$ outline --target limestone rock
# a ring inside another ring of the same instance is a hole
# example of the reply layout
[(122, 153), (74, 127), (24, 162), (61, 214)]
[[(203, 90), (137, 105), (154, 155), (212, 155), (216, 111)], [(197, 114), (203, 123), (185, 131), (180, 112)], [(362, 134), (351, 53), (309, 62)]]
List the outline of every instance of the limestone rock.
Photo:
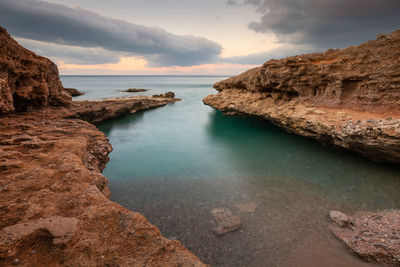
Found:
[(166, 93), (157, 95), (153, 95), (154, 98), (174, 98), (175, 96), (176, 95), (172, 92), (168, 92)]
[(57, 66), (53, 62), (46, 58), (37, 55), (21, 46), (14, 40), (10, 36), (5, 29), (0, 27), (0, 114), (17, 111), (25, 111), (37, 108), (41, 108), (50, 105), (56, 106), (69, 104), (71, 99), (69, 95), (63, 92), (63, 87), (59, 78)]
[(217, 235), (223, 235), (229, 232), (235, 231), (241, 227), (241, 221), (240, 217), (237, 216), (232, 214), (231, 210), (230, 210), (226, 208), (216, 208), (211, 211), (211, 213), (216, 223), (217, 223), (217, 227), (211, 230)]
[(67, 243), (71, 239), (75, 233), (77, 226), (78, 220), (75, 218), (69, 218), (57, 216), (47, 218), (43, 218), (33, 221), (26, 223), (21, 223), (6, 227), (0, 230), (0, 247), (4, 246), (8, 246), (13, 243), (25, 238), (37, 231), (48, 231), (51, 236), (52, 236), (54, 245), (63, 244)]
[[(214, 87), (218, 90), (218, 94), (208, 96), (202, 101), (228, 115), (250, 115), (265, 119), (287, 130), (297, 134), (317, 139), (322, 142), (355, 151), (374, 160), (400, 163), (400, 59), (400, 31), (396, 31), (383, 38), (367, 42), (361, 45), (340, 50), (329, 50), (324, 53), (317, 53), (291, 57), (279, 60), (270, 60), (260, 67), (252, 69), (239, 75), (216, 83)], [(385, 120), (388, 116), (392, 120)]]
[(181, 100), (176, 98), (155, 98), (147, 96), (136, 96), (138, 97), (114, 98), (106, 99), (99, 101), (74, 101), (71, 106), (66, 115), (69, 118), (78, 118), (93, 123), (97, 123), (118, 117), (122, 115), (131, 114), (135, 113), (139, 111), (162, 106)]
[[(113, 150), (105, 135), (89, 122), (99, 122), (106, 119), (179, 101), (174, 98), (162, 98), (144, 97), (95, 101), (78, 101), (70, 104), (70, 97), (64, 97), (56, 66), (48, 59), (40, 57), (18, 45), (4, 30), (0, 27), (0, 200), (0, 266), (22, 265), (27, 266), (205, 266), (178, 241), (168, 240), (161, 235), (158, 229), (149, 223), (141, 214), (130, 211), (111, 201), (107, 180), (101, 173), (109, 159), (108, 155)], [(12, 111), (26, 111), (21, 113)]]
[(373, 212), (359, 212), (353, 216), (352, 225), (349, 227), (341, 227), (336, 224), (330, 230), (353, 252), (365, 260), (375, 262), (379, 262), (387, 266), (400, 266), (400, 210), (385, 210), (387, 211)]

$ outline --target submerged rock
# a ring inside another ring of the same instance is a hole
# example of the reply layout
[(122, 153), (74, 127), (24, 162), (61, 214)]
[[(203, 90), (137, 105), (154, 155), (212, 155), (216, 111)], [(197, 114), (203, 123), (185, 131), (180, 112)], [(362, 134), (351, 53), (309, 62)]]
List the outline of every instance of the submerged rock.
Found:
[(79, 89), (71, 88), (63, 88), (63, 90), (69, 93), (72, 97), (84, 95), (85, 93), (78, 90)]
[(217, 235), (223, 235), (229, 232), (235, 231), (236, 230), (240, 228), (242, 223), (240, 217), (237, 216), (232, 213), (230, 209), (224, 208), (216, 208), (211, 211), (211, 213), (216, 223), (218, 224), (216, 228), (212, 229), (213, 233)]
[(344, 213), (337, 211), (330, 211), (330, 219), (339, 226), (342, 227), (346, 227), (351, 225), (352, 223), (351, 219), (346, 215)]
[(237, 209), (241, 212), (250, 213), (254, 213), (256, 210), (258, 206), (255, 202), (250, 202), (252, 201), (244, 203), (236, 204), (235, 207)]
[[(250, 115), (265, 119), (287, 130), (300, 135), (317, 139), (322, 142), (355, 151), (374, 160), (400, 163), (400, 101), (400, 43), (400, 31), (396, 31), (383, 38), (367, 42), (361, 45), (344, 49), (329, 50), (324, 53), (317, 53), (291, 57), (279, 60), (270, 60), (260, 67), (252, 69), (239, 75), (216, 83), (214, 87), (218, 90), (218, 94), (206, 96), (203, 102), (229, 115)], [(385, 120), (388, 116), (392, 120)]]
[[(334, 220), (335, 223), (331, 229), (335, 236), (341, 240), (350, 250), (365, 260), (370, 261), (375, 261), (390, 266), (400, 266), (400, 211), (396, 210), (385, 210), (387, 211), (375, 212), (360, 212), (354, 215), (351, 225), (345, 218), (348, 217), (342, 213), (334, 217), (339, 219), (339, 224)], [(343, 227), (343, 223), (346, 223), (346, 227)]]

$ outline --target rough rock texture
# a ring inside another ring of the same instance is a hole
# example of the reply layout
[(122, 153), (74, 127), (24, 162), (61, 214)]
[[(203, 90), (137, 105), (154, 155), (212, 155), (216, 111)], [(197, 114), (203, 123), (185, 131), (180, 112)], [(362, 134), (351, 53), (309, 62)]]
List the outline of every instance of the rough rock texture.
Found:
[(232, 211), (226, 208), (216, 208), (211, 211), (211, 213), (216, 223), (217, 223), (217, 227), (213, 229), (212, 228), (213, 233), (220, 236), (226, 234), (226, 233), (238, 230), (241, 226), (242, 225), (240, 217), (237, 216), (232, 213)]
[[(336, 224), (331, 227), (332, 232), (341, 240), (343, 241), (350, 250), (362, 258), (368, 261), (376, 261), (391, 266), (400, 266), (400, 212), (397, 210), (388, 210), (377, 213), (368, 212), (358, 213), (351, 218), (351, 223), (340, 226)], [(346, 217), (350, 219), (349, 217), (343, 214)]]
[[(204, 266), (201, 262), (177, 241), (173, 241), (163, 238), (157, 228), (153, 226), (139, 213), (132, 212), (109, 200), (109, 191), (106, 179), (101, 173), (108, 160), (108, 155), (112, 149), (105, 135), (90, 123), (77, 119), (67, 119), (73, 112), (65, 108), (48, 108), (37, 111), (23, 114), (13, 114), (3, 115), (0, 121), (0, 212), (0, 266), (12, 265), (17, 260), (19, 265), (32, 266), (45, 266), (54, 265), (79, 266)], [(84, 101), (85, 117), (88, 116), (88, 103)], [(164, 99), (158, 105), (165, 105)], [(97, 103), (93, 105), (97, 108), (101, 104)], [(154, 106), (157, 99), (152, 99)], [(73, 108), (80, 104), (74, 103)]]
[(66, 116), (69, 118), (79, 118), (92, 123), (96, 123), (121, 116), (122, 115), (130, 114), (138, 112), (138, 111), (150, 109), (156, 107), (163, 106), (170, 103), (173, 103), (181, 99), (175, 98), (157, 98), (145, 96), (137, 96), (139, 97), (121, 98), (114, 98), (106, 99), (99, 101), (74, 101), (68, 111), (70, 113)]
[(37, 55), (21, 46), (14, 40), (10, 36), (5, 29), (0, 27), (0, 114), (17, 111), (26, 111), (35, 108), (40, 108), (49, 105), (67, 105), (70, 101), (71, 97), (66, 93), (62, 91), (63, 87), (60, 81), (57, 67), (53, 62), (46, 58)]
[[(141, 214), (130, 211), (111, 201), (107, 180), (101, 173), (109, 159), (108, 155), (112, 149), (105, 135), (92, 124), (83, 120), (96, 122), (122, 115), (175, 102), (175, 98), (157, 98), (149, 97), (118, 99), (91, 102), (87, 101), (69, 103), (69, 98), (64, 97), (56, 65), (47, 59), (38, 56), (24, 49), (11, 39), (4, 29), (0, 29), (0, 203), (0, 266), (205, 266), (199, 260), (177, 241), (173, 241), (162, 237), (158, 229), (150, 224)], [(68, 103), (69, 107), (61, 107)]]
[(263, 66), (248, 71), (242, 74), (217, 83), (213, 86), (220, 92), (216, 95), (210, 95), (203, 100), (205, 104), (212, 106), (227, 114), (252, 115), (266, 119), (294, 133), (318, 139), (320, 141), (356, 151), (375, 160), (400, 163), (400, 30), (388, 35), (379, 35), (377, 40), (367, 42), (357, 47), (351, 47), (341, 50), (329, 50), (324, 53), (318, 53), (292, 57), (280, 60), (273, 60), (266, 62)]
[(85, 93), (78, 90), (79, 89), (71, 88), (63, 88), (63, 90), (70, 94), (72, 97), (84, 95)]

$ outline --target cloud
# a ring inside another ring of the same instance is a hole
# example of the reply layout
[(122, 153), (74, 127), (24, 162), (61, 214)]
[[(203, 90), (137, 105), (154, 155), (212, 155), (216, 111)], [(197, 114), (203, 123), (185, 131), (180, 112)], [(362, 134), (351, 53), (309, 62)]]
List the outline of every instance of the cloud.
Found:
[(248, 25), (249, 28), (257, 32), (266, 33), (275, 33), (280, 42), (292, 44), (310, 44), (317, 48), (342, 47), (357, 44), (367, 40), (374, 39), (377, 33), (394, 31), (400, 27), (400, 0), (331, 0), (327, 1), (315, 0), (244, 0), (243, 4), (249, 4), (255, 6), (257, 12), (261, 14), (261, 18), (259, 22), (253, 22)]
[(100, 48), (90, 48), (56, 44), (38, 41), (22, 38), (15, 38), (19, 43), (26, 48), (33, 51), (38, 54), (42, 56), (48, 57), (57, 62), (62, 61), (71, 64), (91, 65), (94, 64), (119, 63), (121, 54)]
[(175, 35), (159, 28), (142, 26), (124, 21), (106, 17), (80, 8), (70, 8), (66, 6), (35, 0), (0, 0), (0, 24), (8, 29), (11, 34), (17, 37), (34, 40), (78, 47), (95, 48), (129, 54), (133, 56), (144, 56), (151, 66), (170, 66), (174, 65), (187, 66), (213, 62), (221, 52), (222, 48), (219, 44), (204, 38), (187, 35)]
[(222, 62), (228, 63), (243, 64), (247, 64), (260, 65), (271, 59), (280, 59), (285, 57), (314, 52), (317, 52), (315, 48), (309, 45), (292, 45), (284, 45), (283, 46), (266, 51), (247, 55), (243, 56), (238, 56), (225, 58), (221, 58)]
[(227, 3), (227, 5), (239, 5), (239, 3), (235, 0), (228, 0)]

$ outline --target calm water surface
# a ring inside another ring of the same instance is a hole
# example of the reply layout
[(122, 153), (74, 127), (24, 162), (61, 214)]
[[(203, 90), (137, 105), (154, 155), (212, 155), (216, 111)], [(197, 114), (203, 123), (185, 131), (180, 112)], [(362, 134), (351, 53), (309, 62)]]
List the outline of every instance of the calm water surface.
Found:
[[(324, 146), (315, 141), (290, 134), (274, 126), (256, 119), (224, 116), (219, 112), (203, 104), (201, 100), (208, 94), (215, 93), (211, 84), (227, 77), (151, 76), (62, 76), (64, 86), (78, 88), (88, 93), (75, 99), (94, 99), (132, 95), (119, 91), (133, 87), (151, 89), (135, 95), (149, 95), (172, 90), (183, 100), (174, 104), (102, 123), (98, 126), (109, 138), (114, 149), (104, 173), (108, 178), (113, 200), (132, 210), (142, 213), (153, 224), (159, 227), (165, 237), (179, 240), (204, 262), (215, 266), (370, 266), (349, 254), (328, 230), (329, 225), (328, 214), (330, 210), (339, 210), (352, 214), (359, 210), (374, 210), (400, 208), (400, 171), (398, 167), (375, 163), (356, 154), (335, 150)], [(242, 219), (243, 225), (241, 230), (217, 238), (210, 230), (214, 227), (210, 210), (218, 207), (229, 208)], [(241, 213), (234, 206), (249, 201), (257, 203), (258, 207), (254, 214)]]

